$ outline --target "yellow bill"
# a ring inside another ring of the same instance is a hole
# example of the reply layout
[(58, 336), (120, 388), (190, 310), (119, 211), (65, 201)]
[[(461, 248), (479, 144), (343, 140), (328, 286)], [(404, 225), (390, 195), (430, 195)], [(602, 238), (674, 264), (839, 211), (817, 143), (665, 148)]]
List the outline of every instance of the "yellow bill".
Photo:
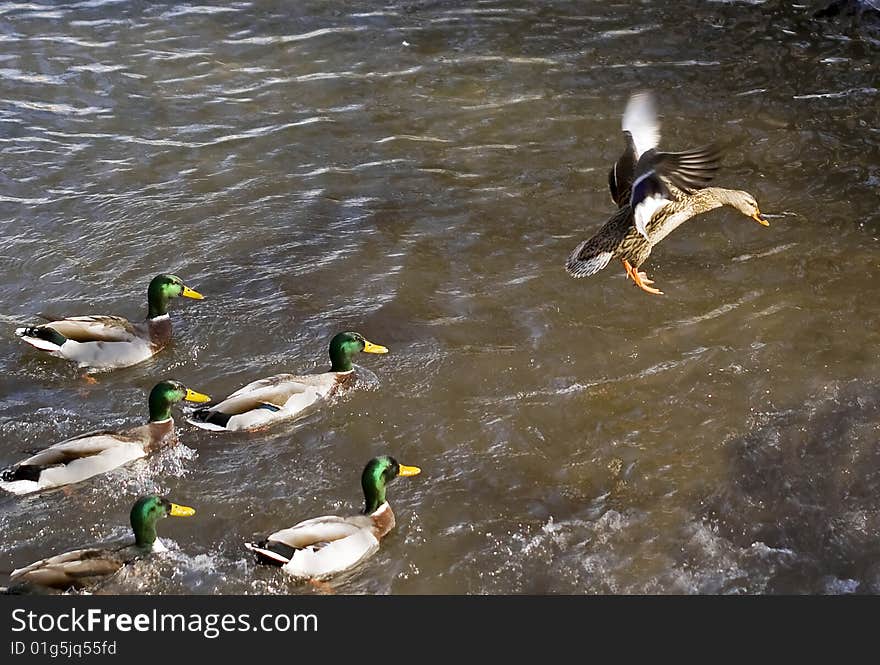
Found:
[(193, 508), (172, 503), (171, 504), (171, 509), (169, 514), (172, 516), (183, 517), (191, 516), (195, 514), (195, 510)]
[(421, 471), (420, 467), (411, 466), (399, 465), (399, 476), (408, 477), (418, 475)]
[(388, 353), (388, 349), (386, 347), (372, 343), (372, 342), (365, 340), (365, 346), (363, 350), (365, 353), (382, 354)]
[(187, 401), (201, 403), (208, 402), (212, 399), (209, 396), (192, 390), (187, 388), (186, 393), (184, 399)]
[(190, 298), (199, 300), (204, 299), (204, 296), (198, 292), (184, 285), (182, 293), (182, 296)]
[(770, 227), (769, 226), (769, 222), (763, 218), (761, 217), (760, 212), (756, 212), (752, 217), (755, 221), (764, 226)]

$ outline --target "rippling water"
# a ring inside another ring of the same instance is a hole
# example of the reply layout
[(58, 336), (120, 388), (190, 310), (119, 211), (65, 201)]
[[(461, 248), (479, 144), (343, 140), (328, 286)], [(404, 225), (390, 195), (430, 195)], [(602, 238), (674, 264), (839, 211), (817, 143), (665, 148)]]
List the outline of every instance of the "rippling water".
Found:
[[(88, 0), (68, 3), (0, 3), (0, 322), (0, 466), (16, 461), (21, 453), (97, 427), (129, 427), (146, 419), (145, 393), (160, 378), (173, 377), (216, 398), (271, 372), (323, 370), (329, 338), (339, 330), (356, 329), (392, 352), (358, 360), (379, 379), (379, 390), (357, 392), (294, 425), (260, 433), (216, 435), (179, 422), (181, 447), (73, 488), (24, 498), (0, 497), (0, 569), (8, 570), (60, 549), (128, 537), (127, 512), (138, 493), (156, 490), (198, 509), (195, 519), (163, 521), (160, 531), (172, 551), (118, 575), (106, 589), (122, 593), (312, 593), (251, 561), (242, 541), (314, 515), (360, 509), (359, 473), (368, 457), (387, 452), (424, 472), (388, 489), (399, 523), (374, 559), (334, 585), (342, 593), (657, 593), (880, 592), (880, 473), (877, 291), (880, 163), (877, 32), (871, 24), (810, 18), (815, 6), (772, 2), (337, 2), (140, 3)], [(681, 228), (656, 250), (646, 268), (667, 296), (650, 297), (632, 288), (617, 265), (590, 279), (571, 280), (562, 269), (568, 252), (612, 213), (605, 173), (621, 149), (620, 114), (631, 91), (654, 89), (663, 117), (663, 146), (675, 150), (718, 139), (728, 147), (718, 185), (752, 191), (772, 225), (767, 230), (729, 211), (717, 211)], [(151, 362), (82, 382), (76, 369), (25, 347), (11, 332), (40, 313), (144, 315), (147, 281), (162, 270), (179, 274), (208, 299), (172, 303), (175, 343)]]

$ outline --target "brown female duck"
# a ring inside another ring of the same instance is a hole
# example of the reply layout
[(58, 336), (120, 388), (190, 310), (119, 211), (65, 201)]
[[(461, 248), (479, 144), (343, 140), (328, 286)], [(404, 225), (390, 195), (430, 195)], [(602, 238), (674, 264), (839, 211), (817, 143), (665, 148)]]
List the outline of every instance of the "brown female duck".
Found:
[(745, 191), (706, 187), (719, 168), (720, 150), (712, 145), (681, 152), (661, 152), (656, 149), (660, 135), (652, 98), (647, 92), (631, 96), (624, 114), (622, 124), (626, 148), (609, 173), (609, 187), (612, 198), (620, 208), (592, 237), (578, 245), (566, 261), (566, 270), (574, 277), (590, 276), (603, 268), (613, 259), (620, 259), (628, 276), (642, 289), (651, 294), (662, 294), (638, 268), (647, 260), (653, 247), (684, 222), (695, 216), (724, 205), (731, 206), (764, 225), (769, 225), (760, 215), (756, 200)]
[(606, 267), (612, 259), (620, 259), (627, 274), (639, 288), (649, 293), (659, 295), (663, 292), (650, 286), (654, 282), (637, 269), (649, 258), (652, 248), (683, 223), (700, 214), (722, 206), (731, 206), (764, 226), (769, 226), (768, 222), (761, 217), (758, 205), (753, 196), (744, 191), (712, 187), (700, 190), (675, 200), (668, 200), (654, 211), (647, 223), (645, 238), (634, 225), (632, 209), (628, 203), (618, 210), (599, 230), (594, 236), (580, 243), (570, 255), (565, 266), (568, 273), (577, 278), (589, 276)]

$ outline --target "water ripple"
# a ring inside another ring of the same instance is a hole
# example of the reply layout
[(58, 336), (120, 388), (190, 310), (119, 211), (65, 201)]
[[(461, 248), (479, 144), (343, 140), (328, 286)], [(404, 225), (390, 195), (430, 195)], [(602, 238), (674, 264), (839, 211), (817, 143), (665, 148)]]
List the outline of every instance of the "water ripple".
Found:
[(280, 44), (303, 41), (330, 34), (342, 34), (358, 32), (367, 30), (367, 26), (341, 26), (343, 27), (322, 28), (306, 33), (292, 35), (260, 36), (223, 40), (223, 43), (230, 44), (253, 44), (257, 45)]
[(56, 103), (3, 99), (0, 104), (7, 104), (25, 110), (33, 110), (47, 112), (60, 115), (85, 116), (107, 113), (112, 109), (106, 107), (80, 106), (79, 107), (63, 103)]

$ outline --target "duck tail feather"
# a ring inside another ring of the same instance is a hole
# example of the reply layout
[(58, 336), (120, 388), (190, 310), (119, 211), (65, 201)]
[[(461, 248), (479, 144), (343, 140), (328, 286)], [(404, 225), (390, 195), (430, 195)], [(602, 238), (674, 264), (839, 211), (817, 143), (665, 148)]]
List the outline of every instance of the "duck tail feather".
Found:
[(599, 250), (594, 252), (590, 251), (587, 247), (589, 240), (587, 240), (578, 245), (568, 258), (564, 267), (570, 276), (580, 278), (593, 275), (606, 267), (612, 258), (612, 252)]
[(256, 544), (248, 542), (245, 543), (245, 547), (250, 551), (254, 552), (259, 563), (277, 566), (282, 566), (288, 563), (292, 557), (296, 549), (280, 543), (263, 540)]

